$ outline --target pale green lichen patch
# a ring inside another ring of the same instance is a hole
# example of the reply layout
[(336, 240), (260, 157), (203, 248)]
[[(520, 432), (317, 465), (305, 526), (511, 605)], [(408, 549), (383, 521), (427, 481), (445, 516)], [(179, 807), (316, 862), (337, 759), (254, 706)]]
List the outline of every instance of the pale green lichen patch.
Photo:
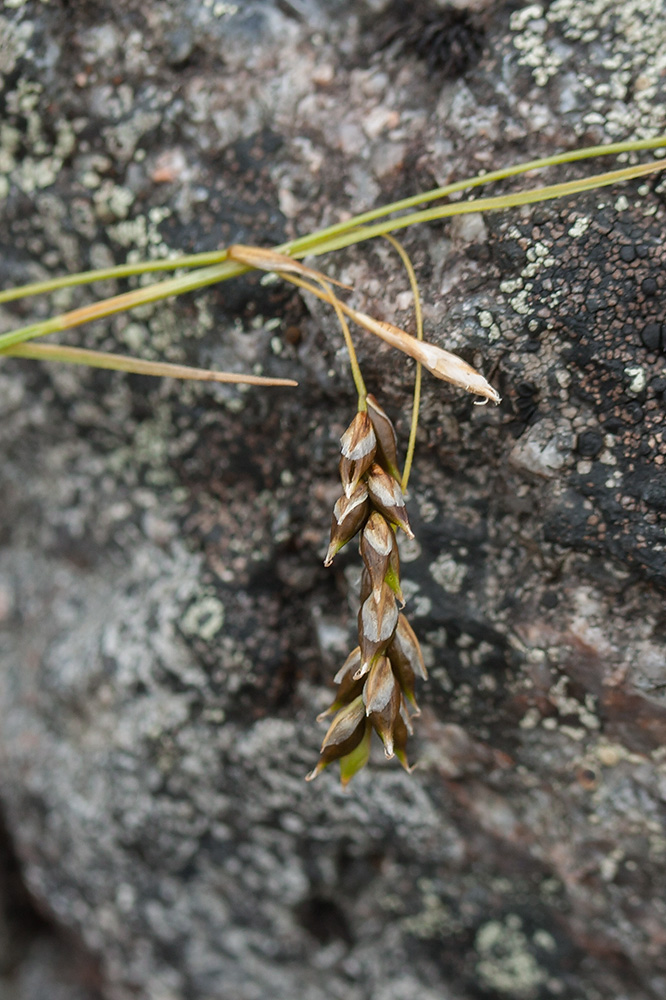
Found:
[(521, 53), (520, 63), (531, 68), (537, 86), (544, 86), (552, 76), (556, 74), (562, 62), (561, 57), (558, 53), (548, 49), (545, 40), (547, 22), (544, 17), (544, 8), (537, 3), (526, 7), (512, 15), (511, 22), (511, 28), (517, 33), (513, 43)]
[[(516, 1000), (531, 1000), (539, 995), (540, 988), (549, 980), (548, 973), (538, 962), (533, 952), (534, 945), (542, 940), (531, 942), (524, 930), (522, 920), (516, 914), (509, 914), (504, 921), (496, 920), (489, 921), (480, 928), (476, 935), (475, 946), (479, 957), (476, 968), (479, 978), (487, 987)], [(547, 951), (552, 951), (550, 934)]]
[[(580, 111), (580, 120), (574, 125), (578, 133), (589, 127), (602, 127), (608, 136), (654, 135), (663, 129), (662, 103), (658, 100), (666, 67), (666, 23), (661, 6), (649, 0), (618, 3), (614, 0), (556, 0), (551, 4), (533, 4), (513, 13), (510, 25), (515, 33), (513, 44), (520, 54), (518, 62), (529, 68), (536, 86), (542, 88), (554, 81), (562, 82), (565, 95), (563, 109), (570, 110), (573, 105)], [(581, 63), (581, 50), (588, 53), (588, 63)], [(581, 71), (581, 65), (587, 65), (589, 72)]]
[(203, 0), (203, 7), (210, 10), (215, 18), (229, 17), (234, 15), (238, 12), (239, 8), (238, 4), (223, 2), (223, 0)]
[[(9, 116), (23, 118), (27, 124), (24, 130), (17, 129), (11, 122), (4, 122), (0, 131), (0, 169), (4, 182), (2, 186), (6, 196), (11, 182), (26, 194), (49, 187), (54, 183), (65, 160), (75, 147), (75, 135), (72, 126), (68, 121), (61, 119), (54, 122), (48, 132), (38, 107), (44, 90), (41, 84), (25, 78), (20, 78), (14, 90), (6, 94), (6, 108)], [(0, 38), (3, 29), (0, 23)], [(51, 131), (55, 132), (55, 139), (51, 135)]]
[(18, 129), (5, 122), (0, 123), (0, 173), (7, 174), (16, 167), (15, 155), (19, 147), (20, 139), (20, 133)]
[(153, 407), (151, 418), (138, 424), (132, 436), (130, 444), (124, 447), (117, 447), (110, 456), (109, 465), (116, 474), (132, 481), (138, 468), (145, 468), (151, 481), (169, 485), (173, 480), (173, 475), (168, 466), (169, 447), (175, 437), (172, 417), (168, 404), (162, 402)]
[(449, 935), (460, 933), (464, 928), (464, 922), (447, 903), (442, 897), (440, 888), (433, 884), (433, 880), (422, 878), (419, 882), (419, 889), (422, 893), (422, 908), (418, 914), (404, 918), (401, 922), (401, 929), (403, 933), (426, 940), (430, 940), (444, 934)]
[[(148, 213), (139, 215), (131, 219), (126, 219), (108, 228), (109, 235), (121, 246), (130, 250), (127, 256), (128, 261), (141, 260), (146, 254), (153, 259), (171, 255), (175, 252), (165, 243), (158, 228), (162, 222), (172, 214), (172, 210), (167, 206), (159, 206), (151, 209)], [(112, 195), (114, 202), (123, 200), (121, 196)], [(147, 275), (146, 282), (153, 281), (154, 277)]]
[(157, 127), (162, 119), (162, 110), (136, 110), (127, 121), (123, 121), (116, 125), (110, 126), (105, 130), (105, 136), (107, 147), (121, 163), (129, 162), (134, 154), (143, 135)]
[(495, 321), (493, 314), (488, 310), (481, 310), (477, 315), (478, 322), (482, 329), (487, 332), (488, 341), (492, 343), (500, 339), (501, 335), (501, 331), (499, 326)]
[[(500, 285), (500, 291), (509, 297), (509, 304), (513, 312), (522, 317), (529, 317), (534, 311), (533, 297), (534, 280), (542, 277), (544, 272), (557, 266), (557, 260), (552, 251), (552, 247), (540, 240), (532, 242), (515, 226), (511, 226), (507, 235), (518, 242), (525, 254), (525, 261), (517, 277), (504, 279)], [(488, 327), (492, 318), (492, 313), (485, 311), (479, 314), (479, 320), (482, 326)], [(498, 339), (492, 334), (501, 329), (495, 320), (489, 330), (491, 340)], [(555, 289), (549, 296), (549, 300), (553, 306), (558, 300), (558, 293)], [(581, 227), (575, 234), (580, 235), (585, 229)]]
[(128, 188), (114, 183), (107, 179), (102, 182), (94, 191), (93, 200), (97, 217), (104, 223), (126, 218), (134, 201), (134, 195)]
[[(18, 61), (25, 53), (34, 30), (33, 25), (30, 21), (14, 22), (0, 15), (0, 76), (10, 75), (14, 70)], [(10, 6), (5, 2), (5, 7)]]

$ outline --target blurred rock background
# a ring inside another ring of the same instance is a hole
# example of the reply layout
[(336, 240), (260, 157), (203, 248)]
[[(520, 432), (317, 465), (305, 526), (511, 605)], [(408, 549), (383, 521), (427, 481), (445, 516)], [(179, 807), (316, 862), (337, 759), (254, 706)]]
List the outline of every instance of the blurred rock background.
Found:
[[(287, 288), (247, 278), (72, 332), (70, 341), (194, 364), (296, 377), (299, 390), (193, 386), (6, 360), (0, 369), (0, 795), (7, 829), (1, 840), (0, 997), (129, 1000), (413, 1000), (661, 1000), (666, 991), (665, 429), (664, 182), (658, 177), (518, 211), (420, 227), (402, 234), (420, 276), (428, 337), (480, 367), (504, 396), (501, 408), (484, 408), (428, 378), (409, 505), (417, 542), (402, 549), (405, 590), (431, 673), (411, 754), (421, 765), (411, 778), (378, 755), (344, 795), (331, 768), (310, 787), (302, 779), (316, 759), (322, 730), (314, 722), (354, 634), (359, 560), (345, 549), (330, 572), (321, 566), (337, 483), (338, 438), (353, 413), (354, 393), (338, 329), (330, 311)], [(399, 197), (496, 167), (582, 145), (664, 133), (666, 18), (659, 2), (441, 3), (329, 0), (221, 3), (184, 0), (5, 0), (0, 11), (0, 282), (3, 287), (52, 274), (245, 242), (268, 245)], [(412, 328), (406, 278), (389, 245), (375, 242), (320, 261), (330, 273), (353, 285), (359, 308)], [(356, 339), (367, 382), (407, 439), (412, 365), (361, 333)], [(50, 305), (35, 298), (0, 311), (3, 330), (48, 314)], [(58, 311), (92, 299), (91, 288), (55, 295)]]

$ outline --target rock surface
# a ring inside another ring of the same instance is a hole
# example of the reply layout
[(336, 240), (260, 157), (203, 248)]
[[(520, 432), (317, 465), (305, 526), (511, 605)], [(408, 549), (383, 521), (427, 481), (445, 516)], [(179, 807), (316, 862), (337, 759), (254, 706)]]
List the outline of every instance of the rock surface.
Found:
[[(198, 364), (295, 376), (299, 390), (193, 387), (7, 360), (0, 370), (0, 775), (0, 794), (27, 886), (38, 904), (100, 959), (108, 1000), (331, 1000), (635, 999), (665, 996), (666, 859), (665, 538), (666, 508), (664, 182), (657, 177), (519, 211), (405, 231), (424, 297), (428, 337), (480, 366), (505, 397), (500, 409), (482, 408), (428, 379), (409, 508), (417, 542), (403, 549), (404, 590), (432, 672), (412, 753), (422, 764), (412, 777), (376, 758), (343, 794), (332, 771), (306, 786), (322, 733), (315, 723), (354, 631), (358, 557), (345, 549), (329, 572), (320, 565), (337, 484), (337, 442), (355, 407), (345, 354), (331, 312), (285, 288), (247, 278), (72, 333), (72, 342)], [(373, 206), (497, 166), (581, 145), (664, 132), (666, 23), (653, 0), (481, 5), (292, 0), (238, 3), (188, 0), (6, 3), (0, 13), (2, 286), (140, 257), (209, 250), (236, 241), (268, 245)], [(356, 289), (352, 300), (373, 315), (411, 326), (405, 276), (388, 245), (376, 242), (326, 258), (322, 265)], [(407, 438), (413, 368), (361, 334), (359, 356), (368, 383)], [(49, 313), (36, 298), (1, 312), (3, 330)], [(57, 310), (92, 299), (89, 290), (58, 293)]]

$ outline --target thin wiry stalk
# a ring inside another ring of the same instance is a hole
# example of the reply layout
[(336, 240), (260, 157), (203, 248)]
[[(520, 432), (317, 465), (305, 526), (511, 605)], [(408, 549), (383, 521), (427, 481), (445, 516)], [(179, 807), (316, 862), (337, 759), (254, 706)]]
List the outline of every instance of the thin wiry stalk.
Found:
[[(406, 492), (412, 465), (415, 447), (419, 416), (422, 376), (422, 365), (417, 360), (416, 367), (410, 433), (401, 482), (402, 491)], [(385, 237), (397, 251), (406, 269), (413, 295), (416, 327), (416, 336), (419, 341), (423, 341), (423, 322), (420, 293), (414, 269), (410, 257), (400, 242), (393, 236), (386, 233)]]
[(329, 299), (335, 310), (337, 318), (340, 324), (346, 344), (349, 356), (351, 370), (358, 396), (358, 402), (357, 407), (358, 411), (363, 411), (367, 410), (367, 389), (362, 374), (349, 328), (341, 307), (340, 301), (329, 286)]
[[(428, 342), (420, 341), (403, 330), (389, 323), (380, 321), (351, 307), (338, 299), (339, 308), (360, 327), (383, 340), (391, 346), (420, 362), (436, 377), (448, 382), (495, 403), (499, 403), (501, 399), (496, 391), (481, 374), (456, 355)], [(318, 287), (292, 273), (284, 273), (283, 278), (308, 291), (326, 302), (330, 301), (327, 295)]]

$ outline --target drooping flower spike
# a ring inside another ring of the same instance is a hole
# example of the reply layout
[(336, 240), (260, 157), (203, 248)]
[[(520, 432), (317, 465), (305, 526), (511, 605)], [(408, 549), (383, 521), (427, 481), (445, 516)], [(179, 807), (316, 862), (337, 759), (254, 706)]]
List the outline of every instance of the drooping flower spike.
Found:
[(359, 548), (363, 564), (358, 622), (358, 643), (334, 678), (338, 688), (332, 704), (319, 718), (334, 716), (322, 743), (320, 761), (306, 778), (312, 780), (334, 761), (339, 761), (341, 781), (345, 786), (369, 759), (372, 730), (379, 734), (387, 759), (396, 756), (407, 770), (406, 742), (412, 730), (408, 704), (415, 715), (419, 714), (414, 691), (416, 678), (426, 679), (427, 674), (417, 638), (397, 604), (405, 605), (400, 585), (400, 564), (395, 530), (400, 528), (413, 538), (400, 485), (393, 425), (374, 397), (367, 397), (367, 411), (359, 411), (341, 439), (341, 477), (347, 492), (337, 501), (332, 519), (331, 538), (325, 561), (327, 567), (343, 545), (360, 532)]

